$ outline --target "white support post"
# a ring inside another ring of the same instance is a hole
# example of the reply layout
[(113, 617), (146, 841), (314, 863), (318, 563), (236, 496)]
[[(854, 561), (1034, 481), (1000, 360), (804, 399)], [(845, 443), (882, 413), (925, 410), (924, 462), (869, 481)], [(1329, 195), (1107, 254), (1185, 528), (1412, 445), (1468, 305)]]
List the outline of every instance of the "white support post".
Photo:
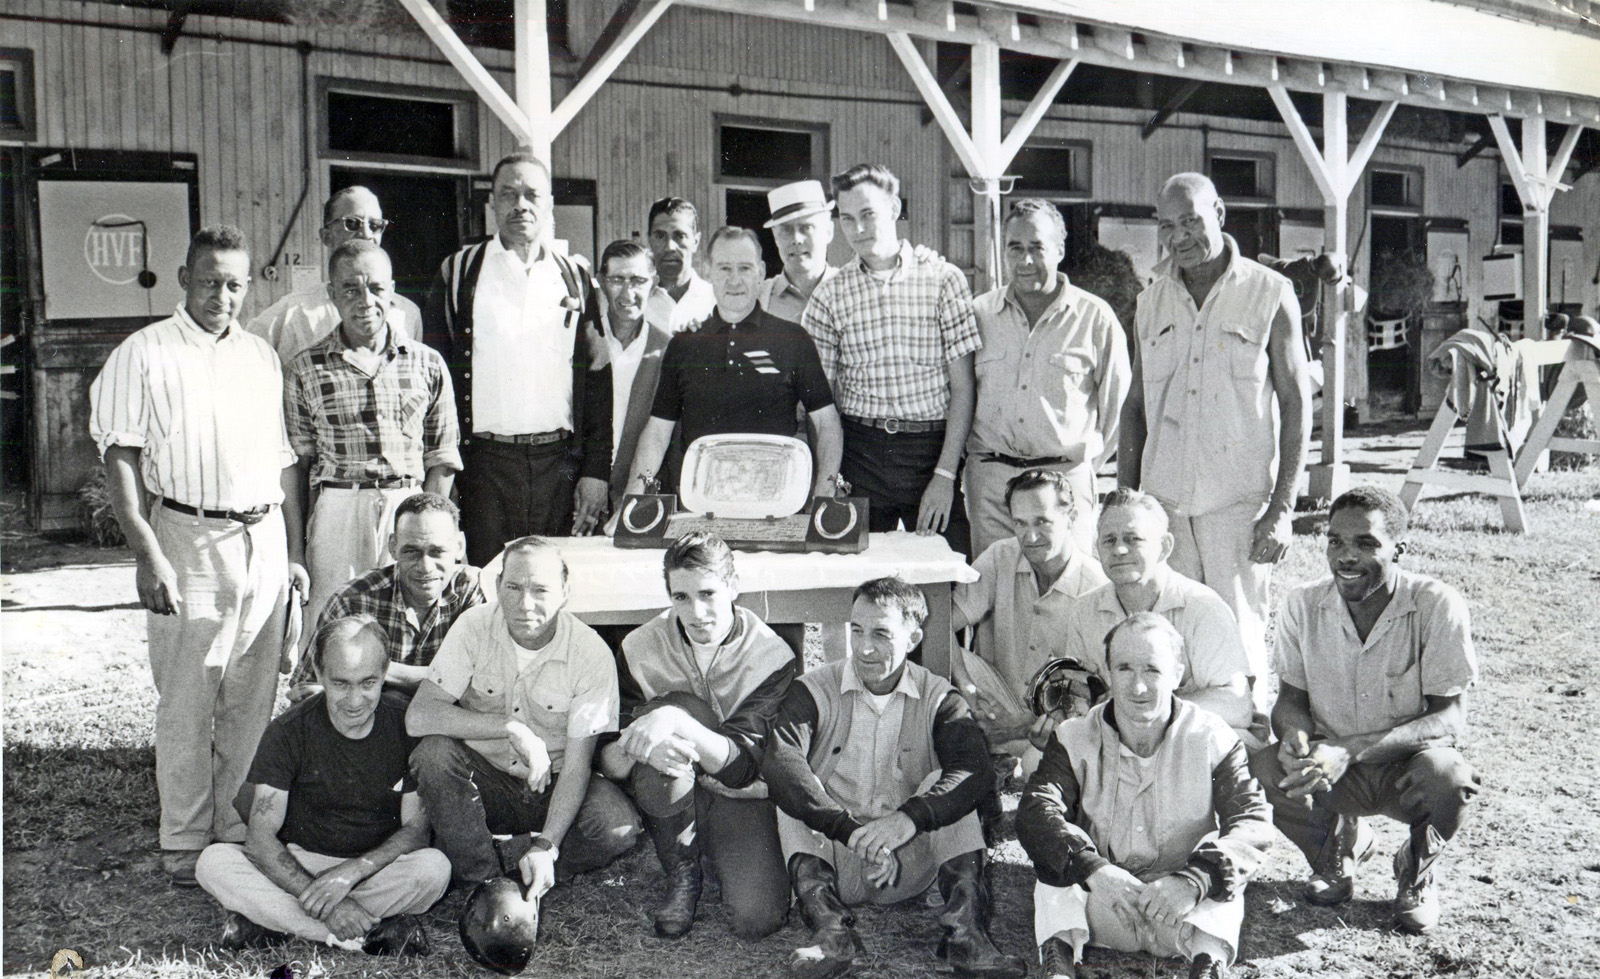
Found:
[(598, 91), (659, 19), (664, 15), (675, 0), (656, 0), (647, 12), (633, 20), (605, 53), (597, 60), (551, 113), (551, 138), (564, 131), (576, 115)]
[(517, 102), (528, 121), (527, 145), (530, 152), (543, 161), (548, 169), (551, 164), (551, 145), (554, 134), (551, 117), (551, 85), (545, 0), (516, 0), (514, 10), (515, 69)]
[(1549, 203), (1555, 188), (1544, 186), (1548, 167), (1546, 143), (1546, 123), (1543, 117), (1527, 117), (1522, 120), (1521, 161), (1532, 199), (1524, 198), (1523, 272), (1523, 336), (1537, 340), (1544, 340), (1543, 325), (1548, 303), (1549, 225)]
[(982, 170), (976, 174), (973, 189), (978, 198), (974, 210), (975, 232), (975, 255), (978, 267), (978, 291), (986, 291), (999, 285), (1002, 280), (1001, 183), (1005, 165), (1000, 160), (1002, 148), (1000, 64), (998, 44), (981, 42), (971, 46), (971, 101), (972, 139)]
[(530, 143), (532, 137), (530, 124), (522, 109), (488, 71), (428, 0), (399, 0), (404, 7), (475, 92), (522, 144)]
[[(1347, 386), (1346, 340), (1349, 330), (1347, 289), (1341, 282), (1329, 289), (1328, 314), (1322, 349), (1324, 380), (1321, 454), (1318, 464), (1308, 467), (1308, 495), (1314, 500), (1334, 500), (1349, 484), (1349, 468), (1343, 458), (1344, 396)], [(1348, 168), (1347, 97), (1343, 92), (1325, 92), (1323, 96), (1323, 155), (1329, 182), (1336, 190), (1334, 197), (1325, 200), (1324, 252), (1338, 256), (1341, 266), (1347, 262), (1348, 244), (1348, 198), (1352, 182)]]
[(1080, 59), (1072, 58), (1059, 61), (1031, 102), (1024, 110), (1002, 142), (995, 168), (1000, 174), (1009, 168), (1016, 155), (1031, 135), (1078, 64)]

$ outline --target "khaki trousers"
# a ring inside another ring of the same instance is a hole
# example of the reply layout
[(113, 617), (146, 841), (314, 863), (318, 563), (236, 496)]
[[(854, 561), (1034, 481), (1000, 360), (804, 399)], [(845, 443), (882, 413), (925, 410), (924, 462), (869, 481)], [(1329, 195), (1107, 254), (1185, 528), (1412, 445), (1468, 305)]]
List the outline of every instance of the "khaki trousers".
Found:
[[(326, 923), (307, 914), (294, 895), (283, 890), (256, 867), (239, 844), (218, 843), (205, 848), (194, 871), (199, 884), (226, 909), (240, 914), (262, 927), (319, 943), (336, 944)], [(401, 914), (421, 914), (442, 898), (450, 882), (450, 863), (443, 853), (435, 849), (426, 848), (406, 853), (353, 888), (348, 897), (379, 919)], [(322, 855), (290, 843), (287, 849), (306, 871), (315, 876), (344, 862), (344, 858)]]
[(879, 889), (867, 881), (867, 868), (846, 845), (837, 842), (788, 815), (780, 809), (777, 813), (779, 837), (785, 862), (795, 853), (808, 853), (818, 857), (833, 867), (837, 875), (840, 896), (846, 905), (869, 903), (888, 905), (916, 896), (935, 881), (940, 865), (966, 853), (985, 850), (985, 845), (977, 814), (973, 811), (951, 825), (926, 833), (919, 833), (894, 852), (900, 863), (899, 877), (893, 887)]
[(1235, 615), (1248, 662), (1249, 672), (1254, 679), (1253, 692), (1256, 709), (1266, 713), (1271, 707), (1265, 700), (1270, 670), (1265, 638), (1269, 607), (1270, 584), (1273, 565), (1250, 561), (1255, 523), (1266, 509), (1266, 502), (1247, 501), (1199, 516), (1185, 516), (1168, 508), (1169, 528), (1175, 540), (1169, 563), (1175, 570), (1212, 588)]
[(1059, 935), (1070, 944), (1085, 942), (1123, 952), (1147, 952), (1160, 957), (1179, 957), (1191, 959), (1204, 952), (1229, 965), (1236, 955), (1245, 906), (1242, 892), (1229, 901), (1203, 900), (1174, 928), (1140, 918), (1131, 929), (1112, 911), (1110, 903), (1079, 885), (1064, 888), (1035, 883), (1035, 932), (1038, 943)]
[(387, 489), (348, 489), (328, 488), (319, 490), (307, 527), (306, 554), (310, 588), (305, 614), (306, 627), (302, 635), (302, 649), (309, 650), (321, 614), (333, 594), (354, 578), (394, 562), (389, 547), (389, 539), (394, 523), (394, 512), (401, 502), (421, 492), (418, 487)]
[(199, 850), (215, 840), (242, 842), (246, 829), (231, 803), (241, 787), (270, 716), (275, 696), (287, 596), (287, 568), (284, 524), (278, 509), (254, 525), (177, 513), (157, 503), (151, 514), (151, 525), (163, 553), (176, 572), (181, 603), (175, 615), (148, 614), (149, 653), (158, 699), (155, 727), (157, 785), (161, 803), (160, 844), (163, 849)]

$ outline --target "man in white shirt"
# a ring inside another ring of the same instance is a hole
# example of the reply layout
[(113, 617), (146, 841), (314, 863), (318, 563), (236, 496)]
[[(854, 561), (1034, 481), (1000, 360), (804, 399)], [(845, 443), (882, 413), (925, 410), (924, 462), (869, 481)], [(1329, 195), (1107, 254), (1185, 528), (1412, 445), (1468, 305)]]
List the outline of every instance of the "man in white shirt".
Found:
[[(330, 334), (340, 321), (339, 312), (330, 299), (327, 282), (319, 280), (282, 297), (245, 324), (246, 330), (264, 339), (273, 346), (286, 370), (297, 354)], [(393, 222), (385, 220), (378, 198), (366, 187), (354, 185), (335, 192), (324, 205), (319, 239), (329, 254), (346, 241), (363, 238), (381, 246), (384, 234)], [(420, 337), (422, 328), (421, 310), (410, 299), (394, 293), (389, 321), (397, 340)]]
[(702, 241), (695, 204), (682, 198), (665, 197), (651, 205), (648, 217), (648, 241), (659, 280), (650, 297), (647, 312), (651, 319), (668, 324), (670, 332), (695, 331), (711, 313), (716, 303), (711, 284), (694, 270), (693, 261)]
[(652, 319), (647, 305), (657, 282), (652, 254), (637, 241), (622, 238), (607, 245), (598, 262), (602, 292), (606, 300), (604, 340), (612, 373), (612, 429), (613, 463), (609, 486), (612, 508), (616, 507), (625, 491), (630, 466), (639, 438), (648, 420), (660, 374), (661, 360), (671, 334), (664, 321)]
[(498, 162), (491, 178), (497, 237), (468, 245), (443, 262), (425, 312), (428, 342), (443, 354), (452, 376), (462, 441), (463, 470), (457, 481), (469, 562), (481, 566), (491, 560), (508, 540), (531, 534), (554, 536), (591, 533), (606, 510), (612, 448), (612, 385), (599, 323), (599, 301), (586, 263), (553, 249), (548, 240), (552, 208), (551, 179), (546, 164), (530, 154), (516, 153)]

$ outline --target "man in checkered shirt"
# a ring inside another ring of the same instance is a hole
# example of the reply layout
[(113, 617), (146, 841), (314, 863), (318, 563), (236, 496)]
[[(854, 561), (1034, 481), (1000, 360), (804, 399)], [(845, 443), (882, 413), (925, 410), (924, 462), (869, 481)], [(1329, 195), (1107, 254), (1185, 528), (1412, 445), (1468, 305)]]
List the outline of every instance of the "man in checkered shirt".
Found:
[(304, 560), (312, 579), (307, 615), (318, 616), (332, 594), (353, 578), (393, 560), (389, 544), (396, 506), (424, 489), (447, 496), (461, 463), (453, 388), (441, 355), (420, 342), (406, 338), (390, 327), (394, 289), (390, 259), (378, 245), (359, 239), (340, 244), (329, 258), (329, 293), (340, 314), (340, 327), (290, 361), (284, 392), (284, 411), (289, 437), (312, 498), (311, 518), (302, 534), (298, 506), (287, 508), (290, 560)]
[(896, 223), (901, 211), (898, 179), (882, 164), (861, 164), (831, 178), (841, 225), (857, 258), (814, 292), (802, 316), (802, 324), (812, 336), (843, 418), (844, 445), (841, 475), (870, 501), (869, 528), (873, 533), (894, 530), (902, 523), (920, 533), (942, 533), (956, 551), (969, 552), (970, 531), (957, 477), (975, 406), (974, 354), (981, 346), (968, 283), (960, 271), (933, 252), (920, 253), (899, 237)]

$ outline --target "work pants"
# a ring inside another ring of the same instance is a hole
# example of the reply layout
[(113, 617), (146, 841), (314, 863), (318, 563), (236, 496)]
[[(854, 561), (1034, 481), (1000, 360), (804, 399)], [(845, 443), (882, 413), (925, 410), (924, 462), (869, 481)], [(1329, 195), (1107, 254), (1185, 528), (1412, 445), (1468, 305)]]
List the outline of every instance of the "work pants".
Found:
[(888, 905), (919, 895), (933, 883), (942, 864), (966, 853), (986, 850), (977, 812), (970, 812), (955, 823), (926, 833), (918, 833), (895, 852), (900, 864), (899, 876), (893, 887), (877, 888), (867, 880), (869, 868), (847, 847), (780, 811), (777, 815), (779, 833), (785, 864), (794, 853), (808, 853), (816, 856), (834, 868), (838, 881), (840, 898), (848, 905), (868, 903)]
[[(433, 828), (435, 845), (449, 857), (456, 882), (477, 883), (516, 870), (502, 866), (492, 835), (541, 832), (559, 773), (542, 792), (534, 793), (525, 779), (502, 771), (458, 739), (435, 735), (424, 737), (410, 756), (410, 765)], [(575, 820), (559, 845), (557, 875), (562, 878), (600, 868), (630, 849), (643, 828), (636, 811), (622, 790), (598, 773), (591, 773), (585, 797)]]
[(325, 488), (318, 491), (306, 530), (306, 553), (310, 592), (305, 610), (305, 626), (302, 648), (309, 649), (321, 614), (333, 594), (353, 579), (376, 568), (393, 563), (394, 558), (389, 548), (395, 510), (404, 500), (421, 492), (417, 487), (388, 489), (355, 489)]
[(462, 530), (465, 535), (468, 563), (481, 568), (500, 553), (507, 542), (527, 535), (564, 536), (571, 534), (577, 471), (568, 455), (573, 438), (542, 445), (516, 445), (475, 438), (462, 447), (463, 469), (454, 482), (459, 494)]
[(180, 602), (175, 615), (148, 614), (149, 657), (158, 698), (155, 724), (156, 778), (161, 807), (159, 838), (163, 850), (200, 850), (213, 841), (243, 842), (245, 826), (231, 804), (243, 783), (273, 708), (284, 629), (287, 594), (286, 536), (281, 511), (274, 509), (253, 526), (229, 519), (184, 515), (156, 503), (149, 520), (161, 551), (176, 572)]
[[(266, 929), (329, 945), (336, 943), (326, 923), (306, 913), (295, 895), (283, 890), (256, 867), (239, 844), (218, 843), (205, 848), (195, 868), (196, 879), (225, 909), (236, 912)], [(400, 914), (422, 914), (444, 895), (450, 880), (450, 862), (440, 850), (425, 848), (403, 854), (352, 889), (348, 897), (380, 920)], [(315, 853), (292, 843), (286, 848), (307, 873), (316, 876), (345, 862), (344, 858)]]
[(1235, 615), (1253, 683), (1253, 695), (1256, 709), (1264, 713), (1271, 711), (1266, 699), (1270, 668), (1265, 640), (1269, 608), (1269, 592), (1273, 565), (1251, 562), (1255, 523), (1265, 511), (1266, 502), (1245, 501), (1200, 516), (1185, 516), (1168, 508), (1169, 529), (1175, 539), (1169, 565), (1180, 573), (1212, 588)]
[(1161, 957), (1180, 957), (1191, 960), (1202, 952), (1228, 965), (1236, 956), (1245, 904), (1242, 890), (1228, 901), (1204, 899), (1175, 927), (1139, 917), (1131, 927), (1121, 920), (1101, 893), (1079, 886), (1055, 887), (1038, 882), (1034, 891), (1036, 941), (1041, 944), (1051, 937), (1059, 937), (1070, 945), (1087, 943), (1128, 953), (1145, 952)]

